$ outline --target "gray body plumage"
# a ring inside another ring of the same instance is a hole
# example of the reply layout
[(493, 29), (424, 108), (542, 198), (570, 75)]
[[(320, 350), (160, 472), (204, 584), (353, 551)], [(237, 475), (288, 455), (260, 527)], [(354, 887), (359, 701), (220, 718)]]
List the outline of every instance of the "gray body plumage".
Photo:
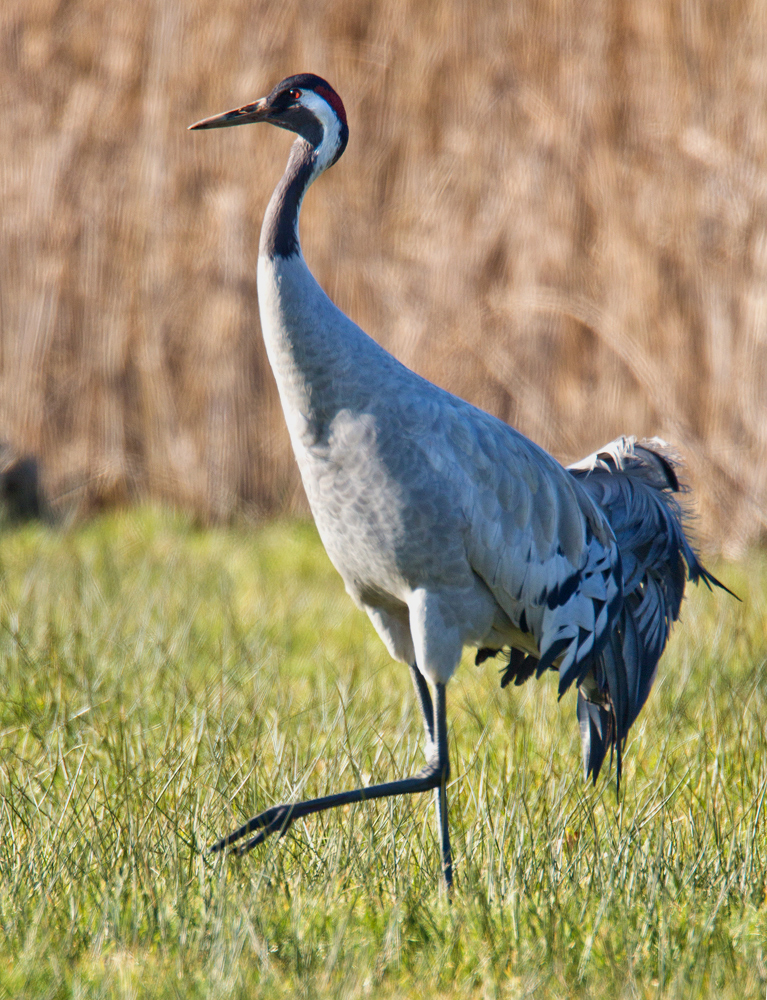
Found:
[[(595, 780), (608, 750), (617, 749), (619, 779), (621, 744), (648, 694), (673, 621), (678, 617), (686, 579), (716, 582), (699, 564), (684, 534), (674, 464), (661, 443), (621, 438), (568, 470), (514, 429), (408, 370), (333, 305), (306, 267), (298, 238), (298, 216), (305, 189), (342, 153), (348, 132), (341, 100), (321, 78), (304, 75), (283, 81), (266, 99), (197, 124), (203, 128), (265, 120), (298, 133), (283, 177), (274, 192), (263, 223), (258, 266), (258, 291), (262, 330), (306, 493), (325, 548), (357, 605), (365, 610), (393, 657), (410, 665), (425, 720), (429, 766), (421, 777), (371, 789), (380, 796), (441, 786), (439, 804), (445, 878), (450, 884), (451, 866), (444, 787), (448, 771), (444, 691), (466, 645), (478, 646), (477, 660), (510, 650), (502, 684), (558, 669), (560, 696), (575, 682), (585, 769)], [(268, 810), (216, 846), (224, 847), (253, 829), (263, 830), (246, 848), (291, 820), (290, 808), (302, 808), (301, 815), (340, 804), (342, 795)], [(353, 792), (356, 802), (372, 794), (369, 788)], [(433, 707), (426, 680), (436, 693)]]
[(367, 612), (393, 658), (416, 663), (432, 682), (449, 680), (465, 645), (522, 650), (547, 666), (557, 660), (563, 693), (574, 679), (581, 683), (578, 704), (586, 770), (596, 777), (607, 747), (622, 741), (646, 698), (673, 621), (678, 617), (686, 578), (709, 580), (684, 535), (673, 466), (657, 441), (645, 448), (624, 437), (568, 470), (511, 427), (423, 379), (404, 367), (338, 310), (314, 280), (300, 255), (259, 260), (258, 285), (263, 331), (307, 496), (324, 545), (353, 600)]
[[(301, 256), (259, 261), (258, 283), (263, 331), (307, 496), (325, 547), (354, 601), (368, 612), (393, 655), (404, 662), (416, 661), (429, 679), (447, 681), (456, 667), (464, 645), (518, 642), (543, 654), (555, 640), (580, 638), (568, 624), (576, 621), (592, 635), (608, 628), (607, 605), (620, 606), (619, 554), (608, 524), (585, 490), (548, 455), (509, 426), (417, 376), (388, 354), (334, 306), (311, 276)], [(585, 578), (561, 604), (549, 605), (548, 596), (569, 580), (579, 581), (579, 573)], [(527, 627), (520, 633), (520, 616), (525, 610)]]

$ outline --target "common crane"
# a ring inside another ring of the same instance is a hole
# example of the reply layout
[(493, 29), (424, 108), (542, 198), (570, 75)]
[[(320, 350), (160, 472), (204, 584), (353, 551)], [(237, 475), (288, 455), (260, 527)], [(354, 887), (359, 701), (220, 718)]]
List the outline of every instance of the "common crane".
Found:
[(298, 220), (302, 200), (310, 184), (342, 156), (349, 134), (343, 101), (326, 81), (311, 73), (284, 78), (265, 98), (195, 123), (190, 129), (211, 129), (264, 121), (297, 134), (284, 173), (271, 198), (261, 229), (257, 282), (262, 331), (304, 486), (322, 541), (350, 596), (368, 615), (393, 658), (408, 665), (424, 722), (426, 766), (415, 776), (265, 810), (210, 848), (218, 852), (256, 832), (233, 851), (243, 854), (274, 833), (284, 834), (296, 819), (340, 805), (435, 789), (442, 868), (448, 888), (453, 880), (446, 791), (449, 769), (445, 689), (467, 645), (478, 647), (477, 662), (508, 648), (511, 654), (501, 684), (558, 669), (560, 697), (575, 683), (585, 774), (596, 779), (608, 751), (616, 753), (618, 783), (624, 739), (648, 695), (672, 623), (678, 616), (686, 579), (721, 585), (700, 563), (684, 534), (675, 464), (661, 442), (620, 438), (568, 470), (515, 429), (413, 373), (373, 340), (333, 304), (307, 268), (299, 243)]

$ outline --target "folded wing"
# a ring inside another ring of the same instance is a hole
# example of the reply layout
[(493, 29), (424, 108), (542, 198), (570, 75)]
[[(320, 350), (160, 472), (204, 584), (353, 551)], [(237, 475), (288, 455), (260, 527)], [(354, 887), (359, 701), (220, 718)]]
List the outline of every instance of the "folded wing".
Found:
[[(578, 713), (583, 749), (584, 770), (596, 779), (608, 749), (615, 747), (618, 752), (618, 776), (620, 780), (620, 752), (626, 735), (648, 697), (673, 622), (678, 619), (687, 579), (726, 588), (701, 565), (684, 532), (685, 516), (677, 496), (683, 491), (676, 473), (678, 462), (659, 438), (639, 443), (632, 437), (621, 437), (567, 469), (608, 518), (619, 548), (623, 570), (623, 604), (607, 643), (578, 694)], [(617, 699), (611, 695), (614, 688), (619, 692)]]

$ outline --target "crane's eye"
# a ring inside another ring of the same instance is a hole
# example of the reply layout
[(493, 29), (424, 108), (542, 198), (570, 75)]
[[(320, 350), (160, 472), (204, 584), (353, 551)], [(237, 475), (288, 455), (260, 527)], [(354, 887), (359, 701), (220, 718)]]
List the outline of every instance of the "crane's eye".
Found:
[(288, 96), (293, 100), (299, 100), (301, 96), (301, 91), (297, 89), (292, 89), (288, 92)]

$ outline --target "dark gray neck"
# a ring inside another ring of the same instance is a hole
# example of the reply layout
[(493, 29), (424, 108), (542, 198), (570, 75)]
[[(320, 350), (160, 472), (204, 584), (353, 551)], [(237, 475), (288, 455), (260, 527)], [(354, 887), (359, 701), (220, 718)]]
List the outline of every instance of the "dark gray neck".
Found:
[(260, 236), (259, 255), (272, 259), (276, 257), (289, 257), (300, 253), (298, 230), (298, 217), (303, 197), (313, 178), (315, 163), (315, 148), (300, 136), (292, 145), (287, 167), (270, 200), (264, 219)]

